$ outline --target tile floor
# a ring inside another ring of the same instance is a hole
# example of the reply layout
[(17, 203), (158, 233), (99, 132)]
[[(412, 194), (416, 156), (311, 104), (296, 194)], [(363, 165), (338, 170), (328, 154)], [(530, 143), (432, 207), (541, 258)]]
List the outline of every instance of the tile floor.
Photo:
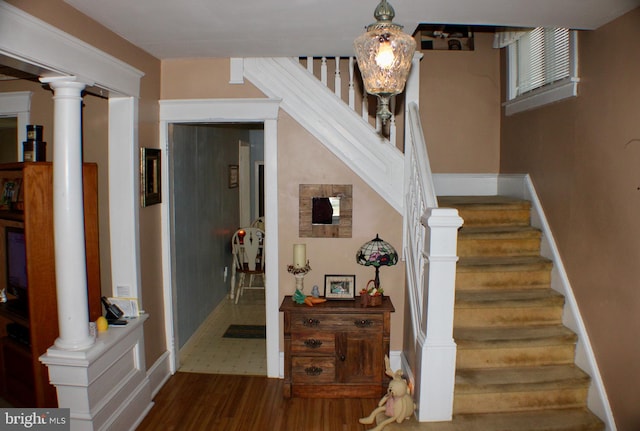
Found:
[(181, 365), (178, 371), (185, 372), (216, 374), (247, 375), (267, 375), (266, 364), (266, 339), (243, 339), (223, 338), (222, 336), (230, 324), (265, 325), (265, 302), (263, 290), (246, 290), (236, 305), (229, 297), (222, 301), (180, 351), (180, 359)]

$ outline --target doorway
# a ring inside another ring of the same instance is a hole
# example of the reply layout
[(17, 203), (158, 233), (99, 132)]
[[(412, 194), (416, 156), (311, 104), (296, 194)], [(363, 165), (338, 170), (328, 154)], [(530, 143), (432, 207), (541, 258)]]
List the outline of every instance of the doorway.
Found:
[(236, 230), (251, 225), (253, 184), (250, 160), (262, 160), (264, 153), (263, 127), (261, 123), (174, 123), (169, 126), (170, 200), (173, 204), (172, 233), (173, 254), (172, 258), (175, 289), (178, 346), (180, 350), (180, 371), (218, 373), (266, 375), (266, 348), (264, 339), (237, 339), (244, 334), (236, 334), (232, 337), (222, 336), (230, 325), (265, 325), (264, 290), (246, 295), (237, 303), (230, 298), (230, 274), (232, 270), (231, 239)]
[(17, 117), (4, 117), (0, 115), (0, 163), (4, 163), (15, 162), (19, 160), (18, 147), (16, 143), (18, 140), (18, 134)]
[[(212, 100), (203, 101), (160, 101), (161, 143), (169, 161), (173, 157), (172, 150), (169, 145), (170, 139), (169, 129), (170, 124), (194, 124), (198, 123), (217, 124), (224, 123), (231, 124), (258, 123), (262, 124), (264, 139), (264, 195), (265, 229), (273, 240), (266, 242), (265, 251), (270, 257), (266, 262), (265, 269), (267, 276), (264, 298), (265, 307), (267, 377), (282, 377), (279, 343), (280, 324), (278, 308), (280, 298), (278, 290), (278, 238), (277, 159), (277, 120), (280, 101), (265, 99), (238, 99)], [(166, 262), (171, 262), (165, 274), (164, 286), (166, 334), (171, 372), (176, 372), (180, 365), (179, 360), (180, 341), (177, 322), (179, 317), (173, 260), (178, 257), (174, 251), (175, 245), (171, 243), (172, 239), (171, 227), (176, 204), (171, 197), (165, 207), (166, 215), (162, 220), (166, 234), (163, 238), (163, 254)], [(173, 169), (173, 163), (163, 163), (163, 173), (170, 182), (173, 176), (169, 169)], [(169, 182), (168, 191), (173, 186)]]

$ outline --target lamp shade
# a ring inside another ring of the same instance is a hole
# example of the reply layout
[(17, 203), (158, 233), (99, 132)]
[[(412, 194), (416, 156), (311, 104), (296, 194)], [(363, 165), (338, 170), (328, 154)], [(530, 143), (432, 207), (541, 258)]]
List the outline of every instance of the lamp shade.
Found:
[(403, 26), (392, 23), (395, 12), (386, 0), (382, 0), (373, 14), (377, 21), (365, 27), (367, 31), (354, 40), (354, 45), (358, 66), (362, 75), (363, 82), (366, 92), (379, 97), (377, 114), (385, 123), (391, 116), (388, 106), (390, 97), (403, 91), (411, 65), (416, 45), (415, 40), (410, 36), (402, 31)]
[(358, 264), (366, 266), (373, 266), (376, 268), (376, 272), (374, 281), (376, 289), (380, 288), (379, 275), (379, 266), (392, 266), (398, 263), (398, 255), (393, 246), (381, 239), (376, 234), (376, 237), (361, 246), (356, 255), (356, 260)]

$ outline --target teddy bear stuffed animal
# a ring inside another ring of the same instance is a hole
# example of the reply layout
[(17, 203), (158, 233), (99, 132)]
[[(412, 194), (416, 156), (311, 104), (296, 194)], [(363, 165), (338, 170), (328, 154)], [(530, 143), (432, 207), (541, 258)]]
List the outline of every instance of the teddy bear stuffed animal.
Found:
[(415, 404), (409, 392), (407, 383), (403, 377), (402, 370), (392, 371), (389, 364), (389, 358), (385, 355), (385, 360), (386, 374), (392, 379), (389, 384), (387, 393), (380, 400), (377, 407), (368, 417), (359, 419), (359, 422), (363, 424), (372, 424), (379, 413), (384, 412), (387, 418), (369, 431), (380, 431), (387, 425), (393, 422), (401, 423), (406, 419), (410, 418), (413, 414), (415, 410)]

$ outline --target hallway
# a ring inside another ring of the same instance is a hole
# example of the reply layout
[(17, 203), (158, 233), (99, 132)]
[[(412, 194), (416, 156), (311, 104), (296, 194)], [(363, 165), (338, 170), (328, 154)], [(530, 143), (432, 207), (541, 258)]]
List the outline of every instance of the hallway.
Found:
[(266, 362), (266, 339), (252, 339), (224, 338), (223, 334), (231, 324), (253, 325), (265, 325), (265, 299), (263, 290), (246, 290), (244, 294), (237, 303), (227, 297), (215, 309), (180, 351), (180, 364), (179, 372), (214, 374), (246, 375), (267, 376)]

